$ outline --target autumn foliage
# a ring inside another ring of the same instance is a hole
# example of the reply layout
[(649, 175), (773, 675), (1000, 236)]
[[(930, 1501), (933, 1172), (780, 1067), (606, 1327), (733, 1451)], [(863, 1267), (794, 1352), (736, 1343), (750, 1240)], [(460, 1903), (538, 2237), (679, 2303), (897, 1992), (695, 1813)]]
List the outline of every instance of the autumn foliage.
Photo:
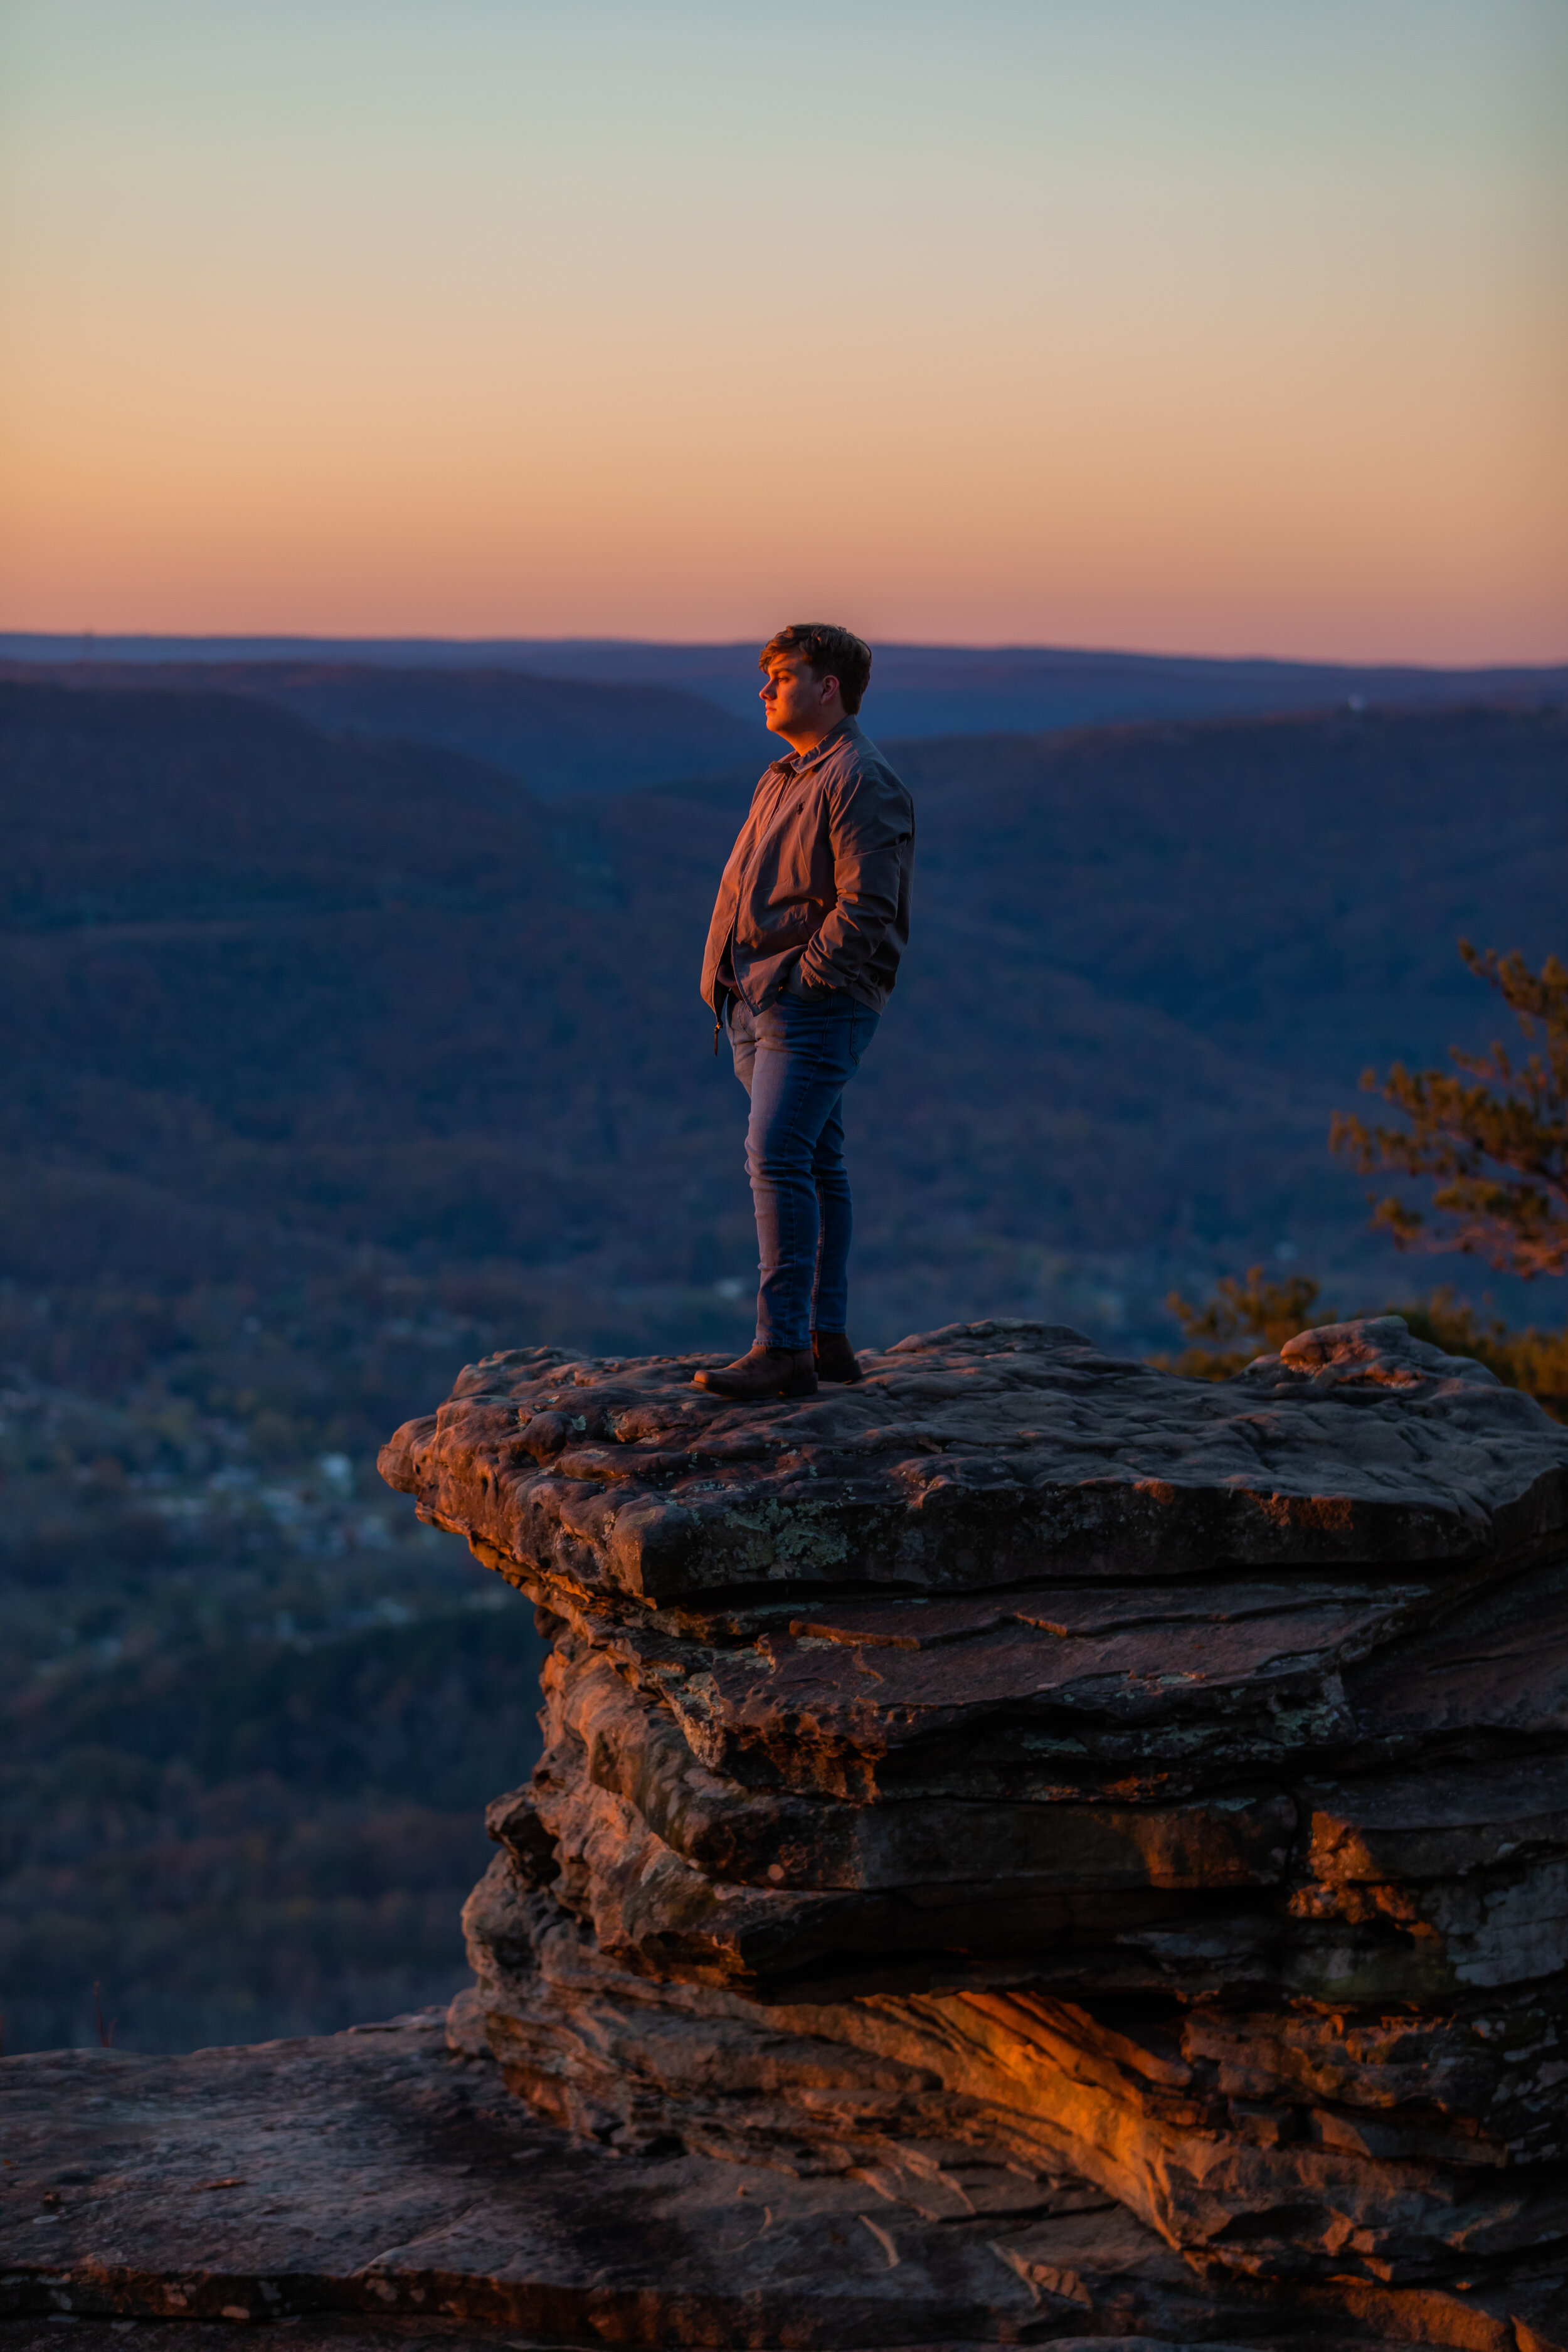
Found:
[(1426, 1298), (1339, 1311), (1316, 1307), (1321, 1286), (1306, 1276), (1274, 1284), (1265, 1279), (1263, 1266), (1254, 1265), (1244, 1279), (1223, 1277), (1211, 1299), (1200, 1307), (1173, 1292), (1167, 1303), (1189, 1343), (1179, 1354), (1153, 1359), (1161, 1367), (1192, 1378), (1220, 1381), (1234, 1376), (1261, 1354), (1273, 1353), (1302, 1330), (1362, 1314), (1397, 1314), (1415, 1337), (1453, 1354), (1485, 1363), (1502, 1383), (1533, 1395), (1554, 1418), (1568, 1423), (1568, 1332), (1510, 1331), (1501, 1319), (1484, 1316), (1445, 1286)]
[(1227, 1379), (1261, 1354), (1277, 1352), (1288, 1340), (1315, 1323), (1333, 1319), (1326, 1314), (1314, 1317), (1312, 1311), (1321, 1286), (1310, 1277), (1298, 1276), (1279, 1284), (1266, 1281), (1262, 1265), (1252, 1266), (1242, 1282), (1232, 1276), (1220, 1278), (1214, 1297), (1202, 1307), (1190, 1303), (1178, 1293), (1171, 1293), (1167, 1304), (1189, 1343), (1179, 1356), (1156, 1359), (1163, 1367), (1188, 1377), (1210, 1380)]
[(1373, 1223), (1387, 1228), (1401, 1248), (1422, 1247), (1480, 1255), (1495, 1267), (1527, 1278), (1568, 1271), (1568, 971), (1553, 954), (1535, 974), (1521, 954), (1480, 953), (1462, 940), (1458, 950), (1468, 968), (1500, 992), (1532, 1050), (1518, 1059), (1499, 1041), (1479, 1056), (1451, 1049), (1455, 1069), (1412, 1072), (1396, 1063), (1381, 1085), (1373, 1070), (1361, 1082), (1404, 1115), (1407, 1127), (1370, 1126), (1351, 1115), (1335, 1115), (1330, 1147), (1345, 1154), (1364, 1172), (1386, 1171), (1436, 1180), (1431, 1207), (1445, 1222), (1433, 1227), (1420, 1210), (1394, 1195), (1375, 1203)]
[[(1405, 1115), (1406, 1127), (1369, 1126), (1348, 1115), (1335, 1115), (1329, 1142), (1363, 1168), (1436, 1180), (1431, 1209), (1446, 1222), (1430, 1227), (1421, 1211), (1394, 1196), (1374, 1202), (1373, 1223), (1389, 1230), (1399, 1246), (1459, 1251), (1526, 1278), (1568, 1272), (1568, 970), (1552, 955), (1535, 974), (1521, 954), (1481, 953), (1461, 940), (1458, 950), (1468, 968), (1496, 989), (1515, 1016), (1531, 1050), (1519, 1059), (1499, 1042), (1480, 1056), (1452, 1050), (1455, 1071), (1410, 1072), (1396, 1063), (1380, 1087), (1384, 1098)], [(1321, 1286), (1305, 1275), (1275, 1284), (1255, 1265), (1244, 1280), (1226, 1276), (1201, 1307), (1173, 1292), (1167, 1302), (1188, 1343), (1180, 1355), (1156, 1360), (1187, 1377), (1224, 1381), (1306, 1328), (1344, 1318), (1318, 1306)], [(1399, 1313), (1415, 1337), (1487, 1365), (1503, 1383), (1532, 1394), (1553, 1417), (1568, 1423), (1568, 1331), (1511, 1330), (1442, 1288), (1423, 1300), (1350, 1311)], [(1376, 1073), (1367, 1072), (1363, 1087), (1378, 1092)]]

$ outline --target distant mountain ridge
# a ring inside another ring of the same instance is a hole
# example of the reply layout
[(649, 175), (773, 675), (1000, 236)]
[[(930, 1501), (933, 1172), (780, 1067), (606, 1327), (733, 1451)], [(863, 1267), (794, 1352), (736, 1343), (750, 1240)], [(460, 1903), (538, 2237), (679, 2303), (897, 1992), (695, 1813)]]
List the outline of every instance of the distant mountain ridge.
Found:
[[(745, 725), (764, 762), (773, 749), (758, 723), (756, 645), (679, 645), (601, 640), (508, 640), (77, 637), (0, 634), (0, 664), (14, 675), (68, 672), (78, 683), (130, 683), (125, 671), (158, 670), (167, 686), (195, 686), (197, 671), (223, 671), (228, 690), (267, 693), (325, 724), (375, 732), (405, 732), (422, 700), (428, 739), (497, 760), (522, 773), (521, 706), (502, 722), (499, 686), (451, 693), (437, 717), (437, 677), (527, 677), (609, 697), (592, 716), (590, 703), (556, 705), (563, 717), (575, 707), (586, 733), (578, 769), (546, 744), (532, 751), (531, 787), (550, 794), (605, 788), (587, 741), (608, 746), (617, 729), (626, 751), (623, 784), (658, 780), (652, 769), (686, 729), (693, 753), (661, 769), (660, 777), (706, 772), (712, 744), (684, 699)], [(864, 722), (877, 739), (1006, 732), (1038, 733), (1091, 725), (1322, 710), (1355, 702), (1420, 709), (1500, 698), (1557, 702), (1568, 699), (1568, 666), (1435, 667), (1310, 663), (1028, 647), (973, 648), (879, 644)], [(400, 670), (424, 683), (396, 690), (375, 678)], [(545, 698), (538, 706), (536, 734), (551, 735)], [(478, 730), (489, 726), (490, 749), (479, 752)]]
[[(282, 1260), (437, 1270), (507, 1265), (542, 1284), (534, 1336), (617, 1349), (698, 1343), (726, 1297), (742, 1312), (755, 1251), (741, 1162), (741, 1101), (696, 994), (701, 934), (754, 765), (698, 781), (549, 805), (493, 767), (429, 745), (345, 740), (247, 696), (0, 685), (0, 810), (10, 850), (0, 898), (0, 1013), (12, 1044), (9, 1098), (0, 1109), (0, 1276), (39, 1288), (80, 1280), (249, 1280)], [(1031, 1313), (1158, 1340), (1163, 1292), (1287, 1246), (1363, 1306), (1406, 1274), (1365, 1234), (1362, 1183), (1327, 1157), (1326, 1124), (1369, 1062), (1434, 1060), (1450, 1042), (1482, 1044), (1495, 1013), (1454, 954), (1458, 933), (1538, 958), (1558, 944), (1568, 890), (1568, 713), (1491, 709), (1216, 721), (891, 745), (919, 810), (915, 939), (897, 992), (847, 1107), (858, 1179), (858, 1319), (881, 1340), (973, 1313)]]
[(98, 692), (237, 696), (283, 709), (329, 736), (349, 740), (416, 743), (475, 759), (521, 782), (541, 800), (628, 790), (684, 775), (705, 776), (749, 761), (759, 771), (779, 748), (756, 714), (749, 725), (693, 693), (664, 686), (591, 683), (543, 678), (512, 668), (420, 668), (282, 661), (187, 663), (0, 664), (0, 678)]

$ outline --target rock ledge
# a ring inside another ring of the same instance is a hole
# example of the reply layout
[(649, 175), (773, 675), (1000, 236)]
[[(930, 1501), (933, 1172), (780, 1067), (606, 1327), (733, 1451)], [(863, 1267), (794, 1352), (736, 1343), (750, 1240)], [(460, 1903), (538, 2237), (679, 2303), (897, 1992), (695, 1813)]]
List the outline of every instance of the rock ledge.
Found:
[(594, 1360), (515, 1350), (466, 1370), (447, 1404), (392, 1440), (383, 1471), (535, 1602), (552, 1639), (539, 1770), (489, 1809), (499, 1854), (466, 1914), (478, 1992), (453, 2027), (538, 2114), (639, 2161), (667, 2150), (807, 2185), (860, 2180), (937, 2221), (1001, 2208), (1061, 2218), (1106, 2197), (1208, 2294), (1260, 2295), (1278, 2326), (1304, 2312), (1400, 2339), (1520, 2350), (1568, 2340), (1568, 1434), (1478, 1366), (1424, 1346), (1392, 1317), (1310, 1332), (1221, 1386), (1189, 1382), (1101, 1354), (1070, 1330), (1006, 1321), (952, 1328), (863, 1359), (864, 1382), (799, 1402), (737, 1409), (690, 1388), (691, 1360)]

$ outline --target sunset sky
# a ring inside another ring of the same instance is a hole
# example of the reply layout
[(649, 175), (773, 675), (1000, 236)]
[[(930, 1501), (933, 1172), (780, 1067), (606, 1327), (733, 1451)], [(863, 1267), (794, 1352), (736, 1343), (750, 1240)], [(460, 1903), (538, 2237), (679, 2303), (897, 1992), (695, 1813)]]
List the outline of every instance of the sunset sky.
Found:
[(1568, 658), (1568, 5), (1536, 0), (0, 0), (0, 629), (754, 638), (797, 612), (840, 618), (880, 639), (1458, 661)]

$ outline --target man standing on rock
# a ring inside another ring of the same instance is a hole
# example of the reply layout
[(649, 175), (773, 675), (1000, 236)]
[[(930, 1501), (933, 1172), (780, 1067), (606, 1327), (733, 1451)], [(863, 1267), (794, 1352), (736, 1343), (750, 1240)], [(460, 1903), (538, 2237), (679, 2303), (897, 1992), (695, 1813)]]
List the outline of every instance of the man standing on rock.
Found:
[(861, 1376), (847, 1335), (851, 1196), (843, 1158), (842, 1095), (876, 1029), (908, 940), (914, 824), (910, 795), (856, 720), (873, 660), (868, 646), (846, 629), (827, 625), (791, 625), (771, 638), (759, 656), (766, 723), (791, 749), (765, 771), (721, 879), (704, 957), (701, 994), (731, 1043), (735, 1071), (752, 1100), (746, 1154), (758, 1231), (761, 1277), (755, 1344), (738, 1362), (694, 1375), (698, 1387), (737, 1402), (813, 1393), (820, 1380), (851, 1381)]

